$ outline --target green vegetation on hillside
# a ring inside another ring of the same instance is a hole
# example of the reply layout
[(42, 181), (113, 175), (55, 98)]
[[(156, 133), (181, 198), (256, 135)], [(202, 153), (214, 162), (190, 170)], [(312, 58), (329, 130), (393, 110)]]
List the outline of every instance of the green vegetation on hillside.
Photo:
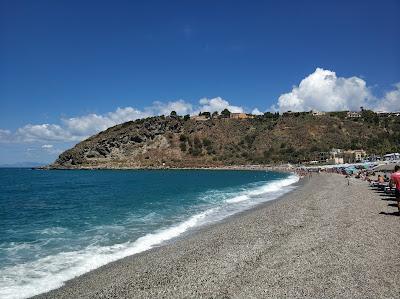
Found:
[[(362, 110), (361, 117), (348, 119), (344, 112), (333, 112), (320, 116), (314, 116), (309, 113), (287, 113), (283, 115), (268, 112), (253, 119), (245, 119), (241, 120), (215, 117), (205, 121), (197, 121), (171, 113), (170, 117), (154, 117), (128, 122), (108, 129), (79, 143), (73, 148), (61, 154), (59, 158), (52, 166), (70, 168), (81, 167), (156, 167), (164, 165), (172, 167), (191, 167), (220, 165), (251, 164), (296, 163), (318, 159), (319, 153), (328, 151), (332, 148), (351, 149), (364, 149), (369, 154), (383, 155), (387, 153), (400, 151), (400, 117), (396, 116), (381, 117), (372, 111)], [(228, 115), (226, 110), (221, 115)]]

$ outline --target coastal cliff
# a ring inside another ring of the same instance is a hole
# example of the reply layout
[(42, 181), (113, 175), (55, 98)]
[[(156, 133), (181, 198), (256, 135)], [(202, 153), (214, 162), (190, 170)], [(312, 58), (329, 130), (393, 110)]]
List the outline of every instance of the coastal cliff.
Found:
[(79, 143), (72, 148), (62, 153), (49, 167), (58, 169), (109, 168), (210, 167), (250, 164), (296, 163), (302, 161), (317, 159), (319, 153), (334, 148), (354, 149), (362, 148), (368, 152), (379, 154), (398, 149), (400, 140), (399, 135), (400, 117), (393, 118), (389, 121), (357, 119), (346, 119), (331, 115), (317, 116), (300, 114), (289, 116), (278, 116), (270, 114), (271, 116), (262, 116), (251, 119), (234, 119), (218, 118), (201, 121), (179, 117), (169, 117), (159, 116), (127, 122), (110, 128)]

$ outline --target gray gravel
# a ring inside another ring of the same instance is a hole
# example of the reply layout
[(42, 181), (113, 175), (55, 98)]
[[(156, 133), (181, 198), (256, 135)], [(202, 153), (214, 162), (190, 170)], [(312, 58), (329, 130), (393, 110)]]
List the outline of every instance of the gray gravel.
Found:
[(107, 265), (68, 282), (64, 287), (39, 296), (38, 298), (233, 298), (297, 298), (301, 297), (324, 298), (400, 298), (400, 217), (391, 214), (397, 209), (387, 204), (393, 203), (368, 188), (367, 183), (353, 179), (349, 187), (343, 176), (322, 174), (304, 180), (305, 184), (300, 185), (297, 190), (274, 202), (262, 205), (252, 210), (230, 218), (221, 223), (207, 227), (192, 235), (172, 243)]

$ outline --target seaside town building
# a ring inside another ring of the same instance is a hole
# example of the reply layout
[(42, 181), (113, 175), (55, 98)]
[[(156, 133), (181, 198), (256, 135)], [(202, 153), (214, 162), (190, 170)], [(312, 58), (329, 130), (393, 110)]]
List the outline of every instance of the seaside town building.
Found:
[(373, 154), (365, 158), (367, 160), (370, 162), (375, 162), (380, 161), (382, 160), (381, 156), (375, 155), (377, 154)]
[(330, 155), (328, 159), (327, 158), (327, 163), (330, 164), (343, 164), (344, 162), (343, 155), (343, 151), (340, 149), (333, 149), (330, 151)]
[(400, 153), (392, 153), (384, 155), (384, 160), (387, 161), (393, 161), (400, 160)]
[(329, 152), (319, 152), (318, 157), (318, 161), (321, 163), (326, 163), (329, 157)]
[(380, 161), (395, 162), (400, 161), (400, 153), (391, 153), (387, 154), (382, 157), (374, 154), (368, 156), (365, 150), (361, 149), (353, 150), (332, 149), (328, 152), (318, 152), (318, 160), (309, 161), (308, 164), (318, 164), (316, 163), (325, 164), (332, 164), (332, 165), (348, 163), (357, 163), (367, 161), (373, 162)]
[(339, 149), (331, 149), (331, 151), (327, 152), (320, 152), (319, 155), (319, 161), (320, 163), (337, 164), (342, 164), (344, 163), (343, 156), (343, 150)]
[(360, 149), (358, 150), (348, 150), (343, 152), (344, 162), (347, 163), (352, 163), (359, 162), (363, 161), (366, 156), (366, 152), (364, 150)]

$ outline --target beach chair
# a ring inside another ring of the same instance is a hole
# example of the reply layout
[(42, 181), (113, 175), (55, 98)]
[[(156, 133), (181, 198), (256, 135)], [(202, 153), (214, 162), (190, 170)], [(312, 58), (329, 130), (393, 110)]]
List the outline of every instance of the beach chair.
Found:
[(384, 188), (384, 191), (386, 194), (393, 195), (395, 194), (395, 188), (391, 187), (392, 186), (388, 186)]
[(379, 183), (378, 185), (378, 189), (382, 191), (384, 191), (387, 186), (388, 188), (389, 184), (387, 183)]

